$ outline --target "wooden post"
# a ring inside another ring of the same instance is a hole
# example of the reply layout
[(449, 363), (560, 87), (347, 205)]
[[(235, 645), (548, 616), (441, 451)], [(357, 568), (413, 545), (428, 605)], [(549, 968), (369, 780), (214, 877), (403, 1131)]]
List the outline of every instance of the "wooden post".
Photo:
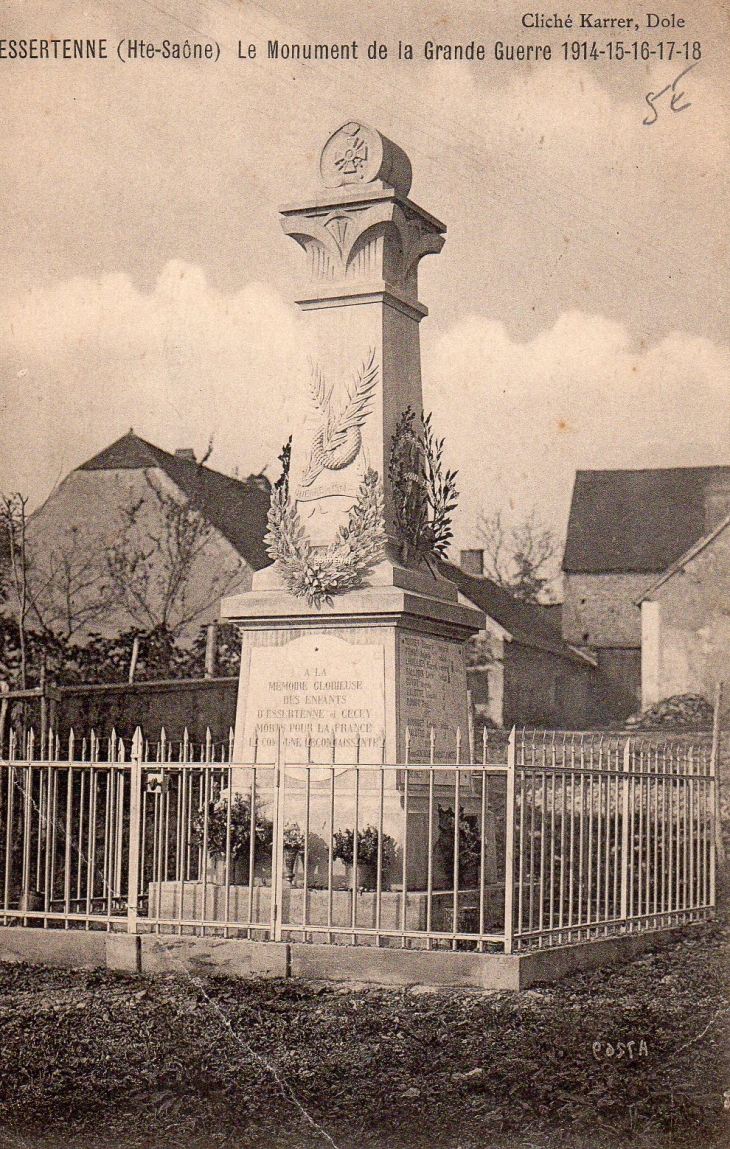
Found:
[(128, 679), (129, 685), (134, 682), (139, 653), (139, 635), (134, 636), (130, 662)]
[(8, 698), (6, 696), (9, 692), (9, 684), (3, 680), (0, 684), (0, 759), (2, 759), (4, 746), (5, 730), (8, 708)]
[(218, 625), (215, 621), (207, 625), (206, 632), (206, 638), (205, 661), (204, 678), (209, 679), (214, 678), (216, 673), (216, 657), (217, 629)]

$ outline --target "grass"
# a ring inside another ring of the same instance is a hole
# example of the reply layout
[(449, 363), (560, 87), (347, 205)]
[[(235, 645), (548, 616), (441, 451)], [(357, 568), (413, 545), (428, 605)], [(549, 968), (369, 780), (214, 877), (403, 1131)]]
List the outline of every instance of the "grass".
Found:
[[(723, 1093), (730, 1088), (729, 998), (730, 938), (722, 922), (691, 929), (680, 944), (657, 950), (627, 965), (583, 975), (525, 993), (403, 990), (284, 981), (236, 981), (180, 975), (156, 978), (1, 964), (0, 969), (0, 1146), (16, 1149), (114, 1149), (221, 1146), (225, 1149), (307, 1149), (335, 1144), (340, 1149), (597, 1149), (730, 1146), (730, 1112), (723, 1108)], [(621, 1045), (637, 1042), (620, 1057)]]

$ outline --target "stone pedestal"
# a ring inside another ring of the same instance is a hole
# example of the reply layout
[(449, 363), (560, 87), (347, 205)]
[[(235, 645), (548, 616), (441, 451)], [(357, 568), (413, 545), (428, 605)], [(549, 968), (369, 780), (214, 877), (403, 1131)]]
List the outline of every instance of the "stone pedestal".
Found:
[(279, 586), (275, 567), (255, 575), (253, 590), (224, 600), (224, 615), (242, 624), (242, 655), (235, 737), (234, 761), (244, 763), (274, 761), (279, 728), (282, 736), (286, 762), (390, 763), (405, 762), (407, 729), (410, 761), (429, 761), (431, 728), (435, 737), (435, 756), (441, 762), (455, 762), (457, 728), (461, 731), (463, 754), (468, 754), (468, 725), (465, 640), (479, 625), (479, 613), (458, 603), (454, 585), (425, 573), (409, 571), (385, 561), (373, 574), (372, 579), (389, 577), (389, 585), (376, 584), (333, 598), (333, 606), (309, 607)]
[(422, 408), (419, 323), (428, 312), (418, 299), (417, 271), (421, 257), (441, 251), (445, 226), (410, 200), (410, 161), (397, 146), (361, 123), (344, 124), (326, 143), (319, 164), (324, 189), (301, 202), (281, 209), (281, 226), (308, 254), (308, 277), (297, 301), (307, 316), (316, 350), (310, 366), (310, 409), (303, 425), (294, 431), (288, 494), (313, 547), (327, 548), (347, 521), (366, 472), (375, 470), (382, 484), (386, 545), (382, 561), (364, 578), (362, 586), (315, 606), (289, 592), (277, 566), (256, 573), (251, 591), (223, 600), (221, 615), (242, 624), (243, 644), (234, 756), (237, 763), (272, 762), (280, 729), (286, 761), (355, 763), (404, 762), (408, 729), (410, 761), (428, 760), (432, 727), (438, 761), (455, 761), (457, 728), (466, 754), (468, 728), (465, 641), (484, 624), (481, 613), (459, 602), (456, 587), (425, 565), (410, 570), (402, 562), (388, 467), (395, 425), (409, 406), (420, 419)]

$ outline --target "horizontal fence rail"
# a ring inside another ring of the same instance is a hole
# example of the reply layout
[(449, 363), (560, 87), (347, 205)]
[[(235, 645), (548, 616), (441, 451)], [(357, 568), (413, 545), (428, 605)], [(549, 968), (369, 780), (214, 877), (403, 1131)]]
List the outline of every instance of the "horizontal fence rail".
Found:
[(433, 949), (518, 952), (682, 924), (710, 916), (715, 902), (715, 752), (711, 738), (531, 731), (485, 734), (477, 755), (471, 738), (467, 763), (462, 763), (459, 737), (453, 762), (436, 762), (432, 737), (429, 762), (340, 763), (334, 742), (330, 762), (289, 761), (280, 737), (273, 762), (232, 762), (233, 742), (170, 743), (162, 730), (157, 741), (106, 739), (69, 737), (64, 758), (53, 730), (37, 745), (32, 733), (0, 763), (0, 918), (3, 924), (186, 934)]

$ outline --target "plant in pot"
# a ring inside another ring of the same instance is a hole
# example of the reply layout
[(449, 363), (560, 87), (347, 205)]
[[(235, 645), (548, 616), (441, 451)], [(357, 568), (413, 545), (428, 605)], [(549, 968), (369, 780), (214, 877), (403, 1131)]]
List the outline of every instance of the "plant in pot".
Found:
[(283, 832), (284, 880), (288, 886), (292, 886), (298, 857), (304, 852), (305, 840), (304, 835), (297, 822), (285, 824)]
[[(251, 843), (251, 797), (236, 793), (230, 805), (230, 858), (229, 875), (232, 884), (247, 884), (249, 880), (249, 867)], [(214, 881), (225, 881), (225, 862), (229, 828), (229, 801), (226, 797), (208, 803), (207, 822), (207, 848), (209, 857), (216, 863)], [(263, 816), (257, 804), (254, 822), (254, 842), (255, 858), (271, 854), (273, 831), (272, 821)], [(191, 824), (190, 846), (202, 848), (206, 839), (205, 807), (201, 807), (194, 815)]]
[[(477, 815), (467, 815), (461, 806), (459, 812), (458, 842), (459, 846), (459, 864), (458, 883), (460, 888), (475, 888), (478, 884), (481, 853), (481, 836), (479, 830)], [(447, 877), (453, 883), (455, 836), (455, 815), (452, 807), (445, 807), (438, 805), (438, 833), (436, 849)]]
[[(379, 835), (377, 828), (369, 825), (358, 832), (357, 861), (357, 878), (359, 886), (366, 889), (374, 889), (377, 884), (377, 870)], [(346, 867), (348, 884), (352, 884), (354, 857), (354, 831), (348, 828), (334, 832), (332, 843), (333, 857), (342, 861)], [(393, 860), (395, 849), (395, 842), (389, 835), (383, 834), (381, 850), (382, 865), (383, 869)]]

